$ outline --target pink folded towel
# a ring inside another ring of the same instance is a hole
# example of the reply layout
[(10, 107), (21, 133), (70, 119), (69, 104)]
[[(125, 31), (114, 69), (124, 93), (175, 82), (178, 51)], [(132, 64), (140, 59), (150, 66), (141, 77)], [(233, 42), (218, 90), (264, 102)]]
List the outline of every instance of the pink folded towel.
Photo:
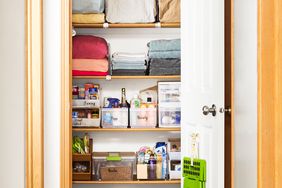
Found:
[(83, 71), (73, 70), (72, 73), (73, 76), (107, 76), (108, 74), (108, 72), (103, 72), (89, 71)]
[(79, 35), (73, 37), (73, 59), (103, 59), (107, 57), (108, 53), (108, 48), (106, 40), (100, 37), (93, 36), (87, 35)]
[(87, 71), (107, 72), (108, 70), (108, 66), (109, 64), (107, 59), (73, 59), (72, 70)]

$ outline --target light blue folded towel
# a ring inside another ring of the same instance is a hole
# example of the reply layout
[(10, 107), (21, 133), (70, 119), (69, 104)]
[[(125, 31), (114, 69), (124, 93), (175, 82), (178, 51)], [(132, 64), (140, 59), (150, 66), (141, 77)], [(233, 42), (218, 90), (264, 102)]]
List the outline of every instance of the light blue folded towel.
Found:
[(181, 40), (179, 39), (173, 39), (171, 40), (155, 40), (151, 41), (146, 45), (149, 47), (149, 51), (151, 52), (166, 51), (181, 51)]
[(179, 51), (163, 51), (159, 52), (149, 51), (148, 55), (150, 59), (151, 58), (175, 58), (180, 59), (181, 57), (181, 52)]
[(73, 13), (103, 13), (104, 11), (104, 4), (105, 4), (104, 0), (72, 0), (72, 5)]

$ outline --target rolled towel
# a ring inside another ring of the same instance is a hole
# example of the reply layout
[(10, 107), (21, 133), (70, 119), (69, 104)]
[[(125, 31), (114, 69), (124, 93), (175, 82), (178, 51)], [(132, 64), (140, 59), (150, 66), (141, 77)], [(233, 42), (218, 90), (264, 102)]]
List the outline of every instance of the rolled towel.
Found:
[(103, 59), (107, 57), (108, 53), (108, 48), (106, 40), (100, 37), (93, 36), (87, 35), (78, 35), (73, 37), (73, 59)]
[(181, 40), (179, 39), (174, 39), (170, 40), (155, 40), (151, 41), (146, 45), (149, 47), (149, 51), (152, 52), (157, 52), (162, 51), (160, 52), (167, 51), (181, 51)]
[(72, 12), (75, 13), (103, 13), (104, 11), (104, 4), (105, 4), (104, 0), (72, 0)]
[(150, 59), (151, 58), (171, 58), (180, 59), (181, 57), (181, 51), (157, 51), (159, 52), (153, 51), (149, 51), (148, 55)]
[(90, 71), (107, 72), (108, 70), (109, 64), (107, 59), (73, 59), (72, 68), (72, 70), (86, 71)]
[(72, 23), (83, 24), (87, 24), (104, 23), (105, 21), (105, 16), (102, 12), (101, 14), (73, 14), (72, 17)]

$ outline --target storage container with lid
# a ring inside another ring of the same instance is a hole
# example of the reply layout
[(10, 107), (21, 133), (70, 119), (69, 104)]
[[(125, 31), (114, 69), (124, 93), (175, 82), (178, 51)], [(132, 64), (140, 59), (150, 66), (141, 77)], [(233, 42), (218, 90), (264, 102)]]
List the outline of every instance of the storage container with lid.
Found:
[(94, 152), (93, 155), (94, 167), (93, 171), (96, 180), (109, 181), (120, 181), (133, 180), (133, 174), (136, 174), (136, 166), (135, 168), (136, 161), (136, 157), (134, 152)]
[(181, 125), (181, 110), (180, 108), (160, 107), (159, 108), (159, 127), (180, 127)]

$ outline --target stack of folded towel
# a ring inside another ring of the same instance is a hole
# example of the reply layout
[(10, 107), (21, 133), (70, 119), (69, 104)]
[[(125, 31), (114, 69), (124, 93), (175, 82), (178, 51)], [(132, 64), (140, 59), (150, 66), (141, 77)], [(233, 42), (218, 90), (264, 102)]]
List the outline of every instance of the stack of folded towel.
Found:
[(180, 39), (174, 39), (172, 40), (155, 40), (148, 43), (149, 50), (148, 54), (149, 58), (149, 62), (147, 66), (147, 69), (146, 74), (151, 75), (180, 75), (181, 63), (181, 48)]
[(107, 58), (108, 54), (108, 48), (106, 40), (102, 38), (94, 36), (84, 35), (81, 35), (73, 37), (73, 59), (72, 72), (73, 76), (104, 76), (108, 75), (109, 63)]
[(104, 23), (105, 21), (104, 6), (105, 3), (104, 0), (72, 0), (72, 7), (73, 11), (72, 22), (78, 24), (91, 23), (95, 24), (96, 23)]
[(112, 61), (111, 59), (112, 65), (112, 75), (145, 75), (145, 72), (146, 68), (145, 63), (147, 58), (145, 53), (121, 53), (117, 52), (112, 55)]

